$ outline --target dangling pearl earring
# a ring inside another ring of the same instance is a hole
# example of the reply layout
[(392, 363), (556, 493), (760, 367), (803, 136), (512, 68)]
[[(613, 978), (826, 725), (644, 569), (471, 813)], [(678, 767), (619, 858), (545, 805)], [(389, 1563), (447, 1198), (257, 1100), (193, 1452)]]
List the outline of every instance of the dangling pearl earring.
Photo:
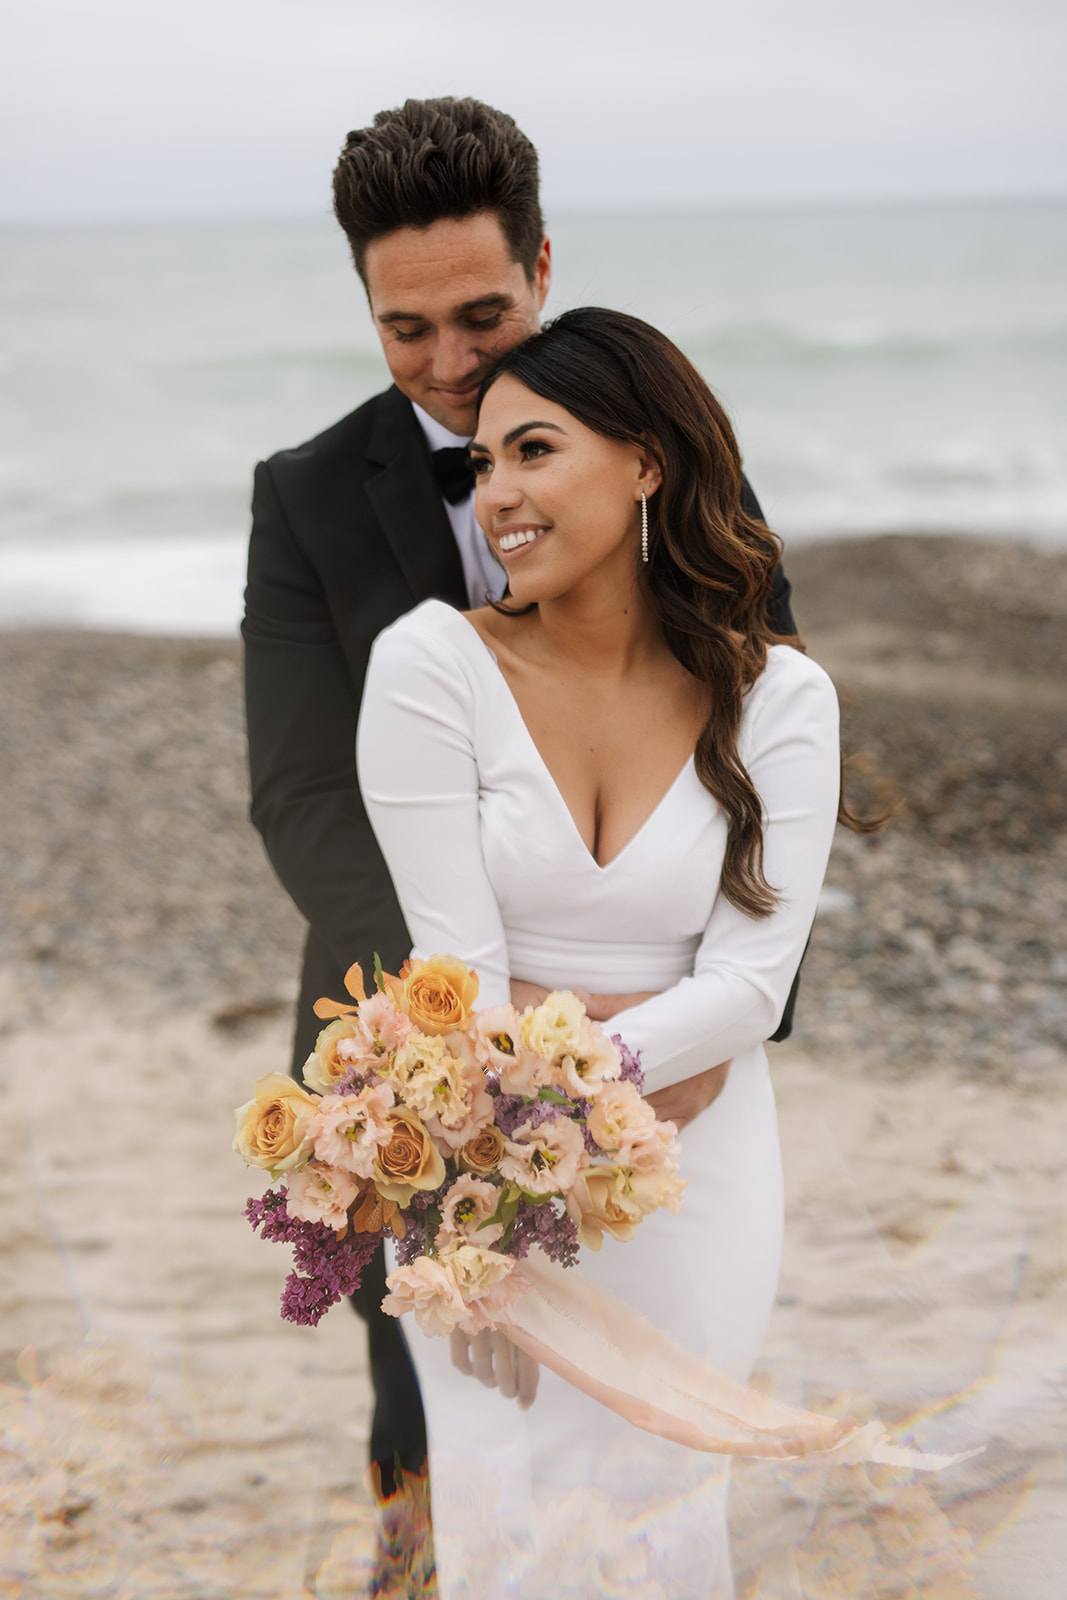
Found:
[(644, 564), (648, 564), (649, 559), (648, 546), (648, 513), (646, 496), (642, 491), (641, 496), (641, 542), (642, 560)]

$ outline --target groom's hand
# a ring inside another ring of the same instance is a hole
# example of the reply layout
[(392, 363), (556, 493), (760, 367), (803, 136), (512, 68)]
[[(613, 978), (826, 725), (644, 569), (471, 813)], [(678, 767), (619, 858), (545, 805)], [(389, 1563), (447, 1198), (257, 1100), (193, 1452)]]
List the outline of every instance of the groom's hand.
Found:
[(465, 1375), (474, 1376), (487, 1387), (497, 1387), (505, 1398), (517, 1398), (521, 1409), (528, 1409), (536, 1397), (539, 1375), (539, 1363), (496, 1330), (484, 1331), (472, 1338), (457, 1328), (450, 1334), (452, 1364)]

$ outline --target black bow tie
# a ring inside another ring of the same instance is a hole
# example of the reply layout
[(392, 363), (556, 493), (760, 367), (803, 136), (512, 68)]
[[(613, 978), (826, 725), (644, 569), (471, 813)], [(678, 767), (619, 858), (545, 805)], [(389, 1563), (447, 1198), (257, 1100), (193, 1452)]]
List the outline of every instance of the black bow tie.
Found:
[(440, 493), (452, 505), (457, 505), (470, 495), (475, 485), (475, 477), (467, 446), (442, 448), (432, 452), (431, 461), (434, 477)]

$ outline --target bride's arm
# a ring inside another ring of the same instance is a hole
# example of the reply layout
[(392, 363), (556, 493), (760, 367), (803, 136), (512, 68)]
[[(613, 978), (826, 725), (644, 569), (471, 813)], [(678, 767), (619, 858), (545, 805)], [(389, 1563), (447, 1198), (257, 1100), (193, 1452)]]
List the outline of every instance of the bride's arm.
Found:
[(398, 895), (417, 956), (446, 953), (457, 956), (479, 974), (479, 1007), (506, 1004), (509, 998), (508, 952), (500, 912), (488, 877), (481, 844), (478, 772), (473, 743), (476, 708), (470, 664), (441, 631), (441, 619), (431, 608), (421, 608), (384, 633), (375, 644), (368, 668), (357, 739), (357, 767), (365, 805)]
[(719, 894), (696, 955), (693, 973), (672, 988), (616, 1014), (609, 1027), (642, 1055), (647, 1093), (655, 1092), (705, 1071), (708, 1062), (725, 1062), (771, 1036), (778, 1024), (813, 921), (833, 835), (838, 801), (839, 745), (837, 699), (829, 678), (808, 658), (782, 650), (752, 692), (757, 698), (742, 733), (741, 753), (764, 807), (764, 868), (767, 879), (781, 896), (779, 907), (767, 918), (751, 919)]
[[(479, 1006), (502, 1004), (509, 1000), (508, 958), (502, 921), (485, 866), (480, 833), (477, 766), (473, 746), (475, 699), (463, 659), (439, 639), (430, 614), (431, 628), (417, 630), (417, 618), (407, 619), (381, 637), (374, 648), (368, 670), (357, 739), (357, 766), (366, 807), (391, 874), (418, 955), (453, 953), (479, 974)], [(538, 1363), (499, 1333), (487, 1332), (471, 1339), (457, 1329), (451, 1340), (451, 1359), (457, 1370), (517, 1401), (524, 1410), (533, 1403), (538, 1387)]]

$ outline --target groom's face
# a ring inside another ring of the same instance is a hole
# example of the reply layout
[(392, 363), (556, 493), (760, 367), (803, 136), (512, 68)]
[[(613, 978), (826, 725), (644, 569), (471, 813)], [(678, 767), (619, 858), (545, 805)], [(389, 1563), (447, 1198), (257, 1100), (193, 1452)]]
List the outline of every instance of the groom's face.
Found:
[(402, 228), (372, 241), (365, 253), (366, 283), (371, 310), (393, 380), (399, 389), (453, 434), (469, 437), (475, 429), (477, 393), (480, 383), (499, 355), (537, 331), (550, 277), (549, 241), (543, 241), (532, 282), (513, 258), (497, 216), (487, 212), (460, 219), (442, 219), (425, 228)]

